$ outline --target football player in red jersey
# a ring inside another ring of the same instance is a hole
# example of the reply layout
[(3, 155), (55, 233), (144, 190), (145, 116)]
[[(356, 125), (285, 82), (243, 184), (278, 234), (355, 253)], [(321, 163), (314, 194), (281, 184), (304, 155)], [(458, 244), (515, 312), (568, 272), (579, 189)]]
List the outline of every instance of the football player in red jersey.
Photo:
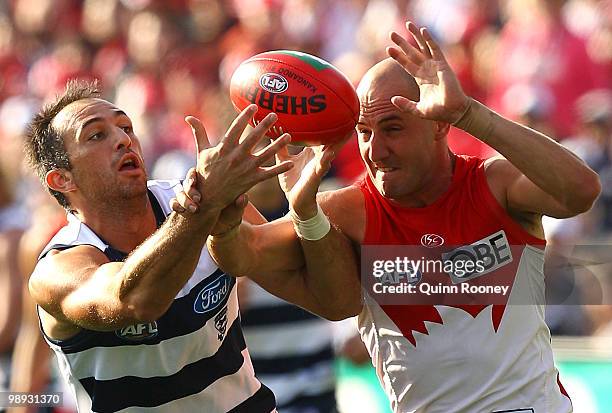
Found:
[[(280, 177), (292, 210), (288, 217), (263, 225), (240, 224), (241, 210), (236, 208), (224, 210), (225, 229), (207, 241), (217, 262), (227, 271), (253, 278), (274, 294), (282, 290), (284, 277), (304, 265), (310, 273), (325, 273), (334, 278), (328, 267), (344, 245), (329, 242), (330, 220), (351, 242), (356, 250), (363, 245), (419, 245), (423, 236), (433, 234), (444, 239), (447, 245), (470, 246), (500, 238), (504, 248), (519, 247), (519, 253), (502, 265), (512, 273), (512, 290), (504, 303), (497, 305), (383, 305), (366, 293), (359, 311), (360, 332), (395, 412), (546, 412), (563, 413), (572, 411), (571, 402), (561, 384), (553, 361), (549, 330), (544, 321), (543, 251), (545, 244), (541, 220), (543, 215), (566, 218), (588, 211), (601, 190), (598, 176), (573, 154), (548, 137), (498, 115), (480, 103), (466, 96), (441, 50), (426, 29), (406, 23), (415, 45), (397, 33), (390, 35), (395, 45), (386, 49), (390, 57), (369, 69), (358, 87), (361, 108), (357, 129), (360, 151), (367, 173), (363, 181), (353, 186), (316, 195), (316, 189), (326, 169), (330, 148), (314, 152), (309, 148), (293, 160), (302, 166)], [(445, 139), (451, 125), (461, 128), (497, 150), (502, 156), (485, 160), (451, 153)], [(190, 205), (195, 191), (188, 187), (173, 208), (181, 210)], [(522, 293), (531, 299), (530, 305), (505, 305)], [(289, 159), (287, 152), (280, 152), (279, 159)], [(344, 297), (340, 287), (336, 295)]]

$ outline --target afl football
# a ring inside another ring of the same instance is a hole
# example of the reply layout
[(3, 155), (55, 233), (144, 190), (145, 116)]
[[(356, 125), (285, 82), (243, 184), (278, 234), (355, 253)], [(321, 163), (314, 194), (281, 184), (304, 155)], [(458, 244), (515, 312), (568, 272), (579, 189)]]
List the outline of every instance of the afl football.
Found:
[(285, 50), (267, 52), (256, 55), (242, 62), (233, 74), (230, 84), (230, 98), (235, 108), (240, 111), (250, 104), (256, 104), (259, 110), (251, 121), (253, 127), (269, 113), (274, 111), (278, 116), (278, 120), (267, 135), (272, 138), (277, 138), (284, 133), (291, 133), (291, 143), (299, 145), (319, 145), (333, 143), (343, 138), (353, 130), (357, 122), (359, 114), (359, 102), (354, 88), (348, 79), (337, 69), (323, 59), (301, 52)]

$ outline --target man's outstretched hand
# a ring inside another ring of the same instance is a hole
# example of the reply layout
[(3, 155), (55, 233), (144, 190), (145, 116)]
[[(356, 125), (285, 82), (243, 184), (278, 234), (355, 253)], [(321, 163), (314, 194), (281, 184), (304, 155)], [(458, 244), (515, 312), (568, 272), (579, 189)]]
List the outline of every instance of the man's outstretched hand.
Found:
[(420, 102), (415, 102), (403, 96), (394, 96), (391, 101), (399, 110), (410, 112), (419, 117), (431, 120), (446, 122), (452, 124), (459, 120), (467, 110), (470, 101), (463, 91), (455, 74), (448, 63), (439, 46), (426, 28), (419, 28), (413, 23), (409, 21), (405, 25), (418, 47), (411, 45), (407, 39), (394, 31), (390, 36), (395, 45), (387, 48), (388, 55), (402, 65), (406, 71), (414, 77), (420, 89)]
[(285, 162), (292, 161), (295, 167), (288, 171), (278, 175), (280, 185), (289, 203), (291, 209), (303, 220), (311, 218), (317, 213), (317, 208), (316, 195), (322, 180), (331, 167), (331, 163), (342, 147), (353, 134), (353, 132), (336, 143), (329, 145), (310, 147), (305, 147), (298, 155), (290, 155), (286, 147), (279, 150), (276, 156), (277, 166)]
[(286, 146), (290, 139), (289, 135), (285, 134), (258, 152), (253, 153), (254, 149), (277, 119), (277, 115), (272, 113), (267, 115), (241, 142), (240, 139), (249, 121), (257, 111), (257, 105), (250, 105), (241, 112), (233, 122), (220, 142), (216, 146), (211, 145), (203, 125), (197, 118), (189, 116), (185, 119), (192, 129), (195, 140), (197, 156), (196, 172), (190, 171), (185, 182), (184, 192), (178, 194), (179, 200), (172, 199), (171, 206), (178, 211), (188, 209), (193, 212), (199, 208), (221, 210), (235, 201), (257, 183), (288, 171), (294, 164), (290, 161), (283, 162), (270, 167), (261, 166)]

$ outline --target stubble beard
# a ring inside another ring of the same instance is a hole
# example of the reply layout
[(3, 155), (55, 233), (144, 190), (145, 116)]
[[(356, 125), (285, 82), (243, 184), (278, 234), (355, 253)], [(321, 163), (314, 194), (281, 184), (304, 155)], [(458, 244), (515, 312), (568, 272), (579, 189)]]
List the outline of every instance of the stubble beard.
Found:
[(126, 183), (124, 180), (118, 179), (116, 175), (108, 174), (109, 176), (98, 176), (91, 184), (80, 187), (83, 194), (90, 204), (92, 208), (99, 209), (109, 212), (114, 212), (118, 214), (124, 211), (136, 200), (145, 197), (147, 192), (146, 177), (146, 172), (144, 180), (130, 180)]

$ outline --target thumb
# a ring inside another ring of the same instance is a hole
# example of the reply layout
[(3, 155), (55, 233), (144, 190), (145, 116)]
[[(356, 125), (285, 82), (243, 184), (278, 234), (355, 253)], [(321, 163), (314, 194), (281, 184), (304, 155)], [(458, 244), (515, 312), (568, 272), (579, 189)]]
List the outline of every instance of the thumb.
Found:
[(283, 146), (275, 155), (276, 163), (277, 165), (280, 164), (285, 161), (290, 160), (290, 154), (289, 154), (287, 146)]
[(417, 108), (417, 103), (405, 97), (401, 96), (393, 96), (391, 99), (392, 104), (402, 111), (407, 112), (420, 116), (420, 113)]
[(249, 200), (248, 201), (248, 196), (247, 194), (243, 194), (239, 196), (238, 196), (235, 201), (235, 206), (241, 211), (245, 209), (248, 204)]
[(317, 176), (321, 179), (325, 176), (330, 169), (331, 168), (331, 164), (337, 153), (331, 148), (326, 148), (323, 152), (320, 158), (315, 172)]
[(246, 194), (242, 194), (235, 199), (233, 203), (227, 206), (222, 212), (223, 222), (230, 226), (239, 225), (242, 219), (245, 209), (248, 204), (248, 197)]
[(196, 153), (199, 154), (203, 150), (208, 148), (211, 146), (204, 126), (201, 121), (197, 118), (193, 116), (186, 116), (185, 121), (190, 125), (195, 141)]

